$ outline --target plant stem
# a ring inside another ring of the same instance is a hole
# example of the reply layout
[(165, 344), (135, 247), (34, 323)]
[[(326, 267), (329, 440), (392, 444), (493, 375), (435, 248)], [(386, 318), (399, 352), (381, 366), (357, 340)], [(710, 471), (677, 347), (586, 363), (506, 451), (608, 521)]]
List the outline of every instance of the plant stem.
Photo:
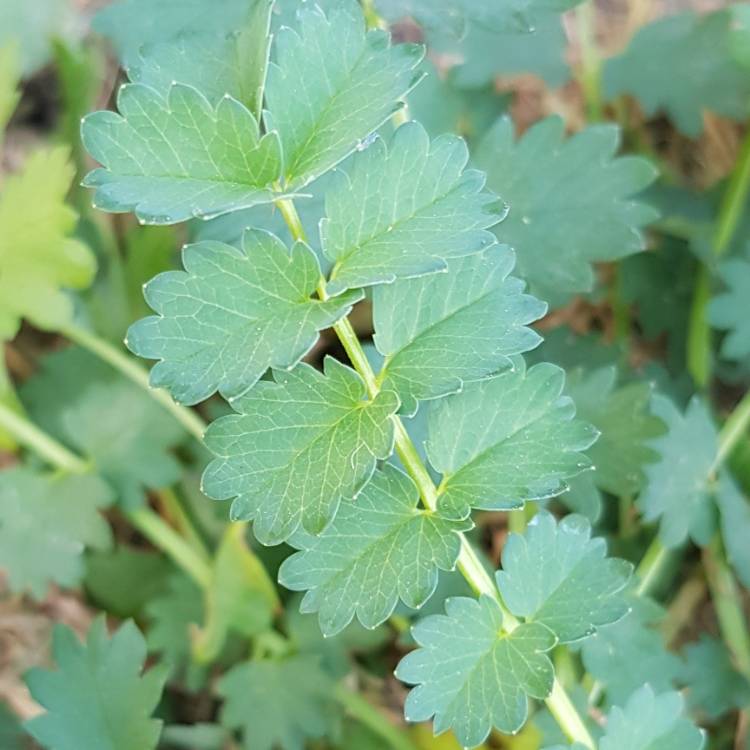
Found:
[(133, 525), (139, 531), (155, 546), (163, 551), (203, 589), (207, 589), (211, 582), (211, 571), (209, 563), (188, 544), (183, 537), (154, 512), (146, 508), (126, 512), (127, 517)]
[(175, 402), (166, 390), (150, 387), (148, 372), (129, 356), (102, 338), (77, 326), (70, 324), (60, 328), (60, 333), (92, 353), (109, 364), (148, 393), (156, 401), (168, 410), (197, 440), (202, 441), (207, 425), (196, 412)]
[(172, 521), (180, 533), (197, 553), (207, 561), (211, 558), (202, 537), (196, 529), (175, 492), (172, 488), (166, 488), (156, 493), (160, 504), (168, 519)]
[(406, 733), (392, 723), (379, 711), (353, 689), (348, 688), (345, 684), (339, 683), (334, 690), (334, 696), (350, 715), (381, 738), (394, 750), (418, 750)]
[(744, 676), (750, 679), (750, 637), (741, 603), (742, 599), (738, 586), (726, 561), (719, 535), (716, 535), (703, 554), (703, 561), (722, 636), (734, 658), (736, 666)]
[(730, 456), (733, 450), (739, 441), (745, 434), (750, 423), (750, 391), (748, 391), (733, 410), (725, 422), (719, 434), (717, 452), (716, 457), (710, 471), (712, 476), (720, 467)]
[(593, 2), (583, 2), (575, 11), (581, 58), (579, 74), (579, 82), (585, 99), (588, 119), (593, 122), (601, 121), (603, 117), (603, 105), (601, 95), (601, 62), (598, 48), (595, 37), (595, 7)]
[[(478, 555), (464, 534), (460, 534), (461, 546), (457, 567), (474, 591), (492, 597), (501, 607), (505, 628), (509, 633), (519, 625), (518, 620), (507, 610), (491, 577), (485, 569)], [(437, 490), (417, 450), (398, 416), (394, 415), (395, 448), (404, 466), (418, 488), (425, 507), (434, 512), (437, 508)], [(594, 750), (594, 741), (561, 685), (556, 679), (552, 691), (545, 702), (568, 738)], [(334, 324), (334, 329), (353, 366), (363, 380), (370, 398), (378, 396), (379, 388), (377, 378), (365, 354), (358, 337), (347, 317)], [(293, 202), (289, 199), (278, 199), (276, 203), (295, 240), (306, 241), (305, 233)], [(322, 276), (317, 287), (320, 299), (327, 299), (326, 280)]]
[(41, 430), (27, 419), (14, 411), (0, 401), (0, 427), (2, 427), (15, 437), (19, 443), (31, 449), (51, 464), (64, 471), (76, 474), (83, 474), (89, 472), (92, 466), (69, 450), (63, 445)]
[[(750, 128), (748, 128), (738, 158), (722, 200), (713, 239), (713, 258), (716, 259), (725, 254), (738, 227), (750, 190)], [(688, 340), (688, 367), (696, 383), (701, 387), (705, 387), (710, 378), (711, 368), (711, 333), (707, 318), (707, 307), (710, 297), (710, 270), (704, 265), (699, 272), (690, 313)]]
[(702, 602), (706, 594), (706, 584), (701, 575), (694, 575), (683, 583), (670, 605), (661, 628), (664, 641), (668, 648), (687, 624), (692, 621), (696, 607)]
[(652, 542), (636, 569), (636, 577), (640, 580), (635, 592), (639, 596), (646, 596), (652, 591), (671, 555), (671, 551), (664, 547), (657, 536)]

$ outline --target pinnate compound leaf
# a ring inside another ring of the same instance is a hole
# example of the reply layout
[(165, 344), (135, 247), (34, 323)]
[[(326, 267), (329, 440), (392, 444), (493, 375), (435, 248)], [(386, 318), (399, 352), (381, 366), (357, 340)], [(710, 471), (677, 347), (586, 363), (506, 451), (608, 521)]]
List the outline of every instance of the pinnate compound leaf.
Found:
[(606, 543), (600, 538), (591, 539), (591, 525), (581, 516), (571, 514), (558, 523), (550, 514), (541, 511), (530, 523), (523, 535), (511, 534), (504, 548), (502, 560), (503, 569), (496, 574), (497, 583), (505, 604), (515, 616), (545, 625), (564, 643), (584, 638), (590, 635), (600, 626), (615, 622), (625, 616), (631, 606), (622, 593), (632, 574), (632, 565), (624, 560), (606, 557)]
[(160, 0), (157, 4), (150, 0), (118, 0), (98, 11), (92, 24), (96, 31), (112, 40), (119, 55), (126, 66), (137, 62), (141, 48), (145, 45), (167, 42), (189, 34), (199, 33), (228, 34), (243, 26), (249, 16), (249, 9), (266, 4), (266, 0), (223, 0), (218, 5), (210, 0)]
[(279, 583), (293, 590), (307, 591), (301, 605), (302, 612), (318, 612), (321, 629), (326, 637), (338, 633), (356, 616), (365, 627), (373, 628), (389, 618), (400, 598), (408, 607), (418, 609), (428, 600), (436, 588), (439, 570), (450, 570), (454, 568), (460, 549), (460, 538), (456, 532), (467, 530), (473, 524), (446, 520), (436, 513), (418, 508), (419, 494), (415, 485), (404, 473), (389, 465), (375, 475), (354, 502), (343, 504), (332, 523), (321, 536), (292, 538), (292, 543), (302, 550), (286, 560), (279, 571)]
[(0, 340), (13, 338), (24, 316), (41, 328), (54, 329), (72, 318), (72, 302), (62, 289), (83, 289), (92, 281), (96, 268), (94, 256), (84, 244), (70, 237), (76, 225), (76, 212), (64, 203), (75, 170), (68, 158), (68, 150), (63, 148), (36, 151), (27, 161), (22, 172), (7, 179), (0, 194)]
[(101, 111), (88, 115), (82, 126), (82, 140), (88, 151), (102, 166), (89, 173), (84, 184), (95, 189), (94, 201), (97, 208), (113, 212), (134, 211), (142, 222), (156, 224), (176, 223), (196, 216), (209, 217), (273, 201), (272, 184), (278, 178), (282, 161), (277, 134), (269, 133), (261, 136), (256, 119), (245, 106), (230, 96), (223, 97), (215, 108), (196, 88), (182, 84), (173, 85), (164, 96), (143, 84), (127, 84), (120, 88), (117, 103), (119, 112)]
[(269, 32), (273, 0), (252, 0), (244, 23), (230, 33), (213, 32), (200, 30), (147, 46), (141, 50), (140, 59), (128, 68), (128, 75), (133, 82), (147, 85), (166, 96), (173, 84), (177, 82), (195, 87), (216, 107), (226, 93), (244, 105), (260, 120), (271, 36)]
[(666, 650), (660, 631), (654, 626), (663, 616), (663, 610), (651, 600), (639, 597), (631, 597), (630, 602), (632, 609), (626, 616), (614, 624), (603, 626), (582, 643), (583, 662), (588, 672), (605, 686), (608, 700), (612, 703), (622, 705), (633, 691), (647, 683), (660, 692), (672, 689), (682, 667), (679, 658)]
[(665, 423), (650, 411), (652, 388), (649, 383), (635, 382), (616, 388), (617, 368), (613, 366), (606, 366), (590, 372), (579, 370), (569, 374), (567, 390), (576, 405), (578, 415), (595, 426), (601, 432), (597, 442), (589, 449), (588, 454), (596, 467), (592, 477), (598, 488), (615, 495), (633, 495), (640, 490), (645, 480), (644, 465), (658, 461), (659, 455), (647, 442), (666, 433)]
[(711, 301), (708, 308), (708, 314), (710, 321), (714, 327), (728, 332), (722, 343), (721, 354), (729, 360), (744, 360), (750, 353), (750, 318), (747, 314), (747, 301), (750, 294), (750, 261), (740, 258), (726, 260), (719, 268), (719, 274), (728, 288)]
[(660, 461), (646, 468), (647, 484), (638, 501), (647, 522), (659, 519), (659, 537), (664, 546), (670, 548), (678, 546), (690, 536), (698, 544), (707, 544), (714, 530), (714, 519), (708, 484), (717, 449), (717, 432), (709, 413), (703, 402), (695, 396), (682, 416), (673, 402), (664, 396), (657, 395), (652, 398), (652, 411), (668, 425), (668, 433), (652, 442), (652, 446), (660, 455)]
[(515, 141), (511, 119), (502, 118), (484, 138), (477, 152), (477, 164), (487, 171), (487, 185), (512, 207), (508, 217), (495, 231), (500, 241), (513, 246), (518, 255), (518, 273), (530, 283), (532, 291), (556, 306), (565, 302), (575, 293), (591, 290), (594, 280), (592, 263), (619, 259), (642, 250), (645, 242), (640, 229), (658, 216), (653, 209), (633, 199), (634, 195), (648, 186), (656, 177), (656, 171), (648, 161), (639, 157), (616, 157), (620, 135), (616, 127), (609, 125), (592, 126), (564, 140), (564, 123), (559, 117), (550, 117), (532, 126), (519, 141)]
[(161, 489), (177, 481), (181, 475), (181, 467), (171, 451), (186, 439), (185, 431), (166, 410), (154, 404), (153, 399), (139, 387), (119, 374), (107, 364), (79, 348), (72, 347), (44, 358), (40, 372), (25, 384), (20, 392), (21, 398), (31, 417), (39, 426), (80, 454), (90, 459), (98, 472), (117, 492), (119, 502), (130, 509), (143, 503), (144, 488)]
[(391, 418), (400, 404), (394, 392), (382, 391), (374, 400), (366, 401), (364, 384), (354, 371), (329, 357), (325, 363), (325, 375), (304, 364), (289, 372), (274, 371), (275, 382), (262, 381), (252, 391), (232, 402), (237, 414), (222, 417), (210, 425), (205, 438), (206, 445), (217, 457), (207, 468), (203, 478), (203, 490), (211, 497), (222, 500), (233, 498), (231, 515), (234, 520), (254, 520), (254, 534), (263, 544), (276, 544), (286, 540), (300, 527), (312, 534), (320, 534), (334, 517), (341, 500), (353, 498), (371, 477), (378, 459), (387, 459), (393, 448), (393, 424)]
[(505, 733), (516, 733), (525, 722), (528, 712), (528, 696), (542, 700), (551, 692), (554, 676), (553, 666), (546, 653), (554, 647), (557, 639), (548, 628), (538, 623), (521, 624), (511, 633), (504, 634), (502, 614), (498, 604), (489, 597), (483, 596), (478, 600), (460, 597), (446, 600), (446, 615), (431, 615), (412, 627), (412, 634), (420, 647), (403, 658), (395, 673), (400, 680), (416, 686), (408, 695), (405, 706), (405, 715), (408, 721), (425, 721), (434, 716), (434, 732), (439, 735), (451, 728), (463, 747), (473, 747), (483, 742), (493, 727)]
[(314, 4), (302, 5), (298, 12), (299, 28), (281, 28), (275, 38), (272, 62), (269, 67), (266, 93), (268, 130), (277, 132), (282, 143), (285, 188), (292, 189), (302, 187), (338, 164), (403, 105), (399, 101), (421, 78), (414, 70), (421, 60), (423, 52), (419, 46), (408, 44), (391, 45), (389, 35), (381, 30), (367, 31), (360, 6), (355, 0), (336, 0), (326, 12)]
[(0, 568), (7, 573), (11, 590), (17, 592), (28, 590), (38, 599), (45, 598), (50, 582), (70, 588), (79, 584), (85, 574), (84, 549), (106, 550), (111, 546), (111, 534), (109, 526), (99, 511), (112, 503), (112, 493), (108, 485), (96, 476), (54, 476), (38, 473), (28, 468), (13, 468), (0, 473)]
[(466, 385), (463, 391), (435, 403), (428, 414), (429, 434), (427, 449), (430, 462), (443, 475), (438, 502), (440, 511), (448, 517), (467, 518), (472, 507), (491, 510), (520, 508), (526, 500), (554, 497), (566, 488), (565, 480), (578, 474), (590, 466), (590, 461), (580, 452), (591, 446), (597, 435), (595, 428), (575, 418), (574, 402), (562, 394), (565, 376), (561, 368), (545, 363), (535, 365), (527, 371), (522, 361), (518, 360), (515, 368), (493, 378)]
[(218, 683), (219, 693), (226, 699), (219, 718), (226, 728), (241, 730), (245, 750), (269, 750), (280, 747), (290, 750), (303, 750), (307, 739), (321, 738), (331, 731), (336, 712), (332, 696), (334, 685), (326, 673), (320, 669), (318, 656), (299, 655), (280, 660), (247, 662), (234, 667)]
[(341, 173), (326, 195), (326, 217), (321, 224), (322, 252), (335, 263), (328, 286), (329, 293), (337, 294), (346, 289), (377, 284), (447, 269), (446, 260), (480, 252), (495, 242), (488, 229), (502, 219), (495, 197), (484, 191), (485, 176), (475, 170), (465, 170), (469, 152), (464, 140), (452, 135), (445, 135), (431, 141), (421, 124), (410, 122), (398, 127), (388, 147), (380, 137), (352, 159), (347, 172)]
[(395, 390), (402, 401), (402, 412), (410, 415), (416, 413), (418, 400), (437, 398), (460, 390), (465, 382), (479, 380), (511, 365), (510, 357), (532, 349), (541, 341), (541, 337), (526, 326), (545, 314), (547, 305), (524, 293), (524, 283), (509, 275), (515, 259), (512, 249), (494, 245), (483, 253), (448, 261), (447, 272), (398, 281), (392, 284), (376, 287), (373, 295), (375, 330), (374, 341), (380, 353), (387, 357), (387, 364), (379, 376), (384, 387)]
[(161, 360), (151, 370), (151, 385), (168, 389), (177, 401), (192, 404), (202, 401), (218, 390), (229, 400), (243, 394), (253, 386), (269, 367), (292, 368), (317, 342), (318, 332), (348, 313), (362, 293), (353, 292), (328, 301), (312, 299), (320, 276), (320, 269), (314, 253), (304, 244), (298, 243), (289, 251), (278, 238), (262, 230), (249, 230), (243, 235), (242, 249), (216, 242), (207, 241), (186, 247), (182, 254), (185, 271), (171, 271), (157, 275), (145, 288), (146, 300), (158, 314), (139, 321), (128, 330), (127, 344), (133, 352), (143, 357)]
[(153, 750), (157, 745), (162, 723), (150, 717), (160, 698), (163, 684), (163, 670), (155, 668), (141, 675), (146, 655), (146, 642), (132, 621), (127, 622), (109, 638), (105, 619), (102, 615), (91, 626), (85, 644), (80, 643), (76, 635), (68, 627), (57, 625), (53, 638), (53, 653), (57, 668), (54, 672), (35, 668), (25, 676), (32, 696), (47, 712), (26, 722), (26, 728), (33, 737), (49, 750), (81, 750), (85, 748), (110, 748), (114, 750)]
[(729, 473), (723, 471), (719, 478), (719, 482), (716, 494), (716, 500), (720, 513), (720, 526), (723, 540), (728, 560), (744, 586), (750, 590), (750, 545), (748, 541), (750, 537), (750, 504)]
[(640, 29), (624, 53), (607, 61), (603, 75), (603, 83), (606, 95), (611, 98), (627, 92), (636, 97), (648, 116), (662, 109), (670, 116), (679, 130), (691, 137), (697, 137), (703, 131), (703, 111), (710, 110), (729, 118), (742, 119), (747, 117), (750, 86), (746, 70), (733, 59), (731, 51), (732, 13), (726, 9), (702, 15), (691, 11), (665, 17)]
[(650, 685), (644, 685), (629, 697), (623, 708), (616, 706), (609, 712), (606, 731), (599, 744), (600, 750), (702, 750), (705, 739), (703, 733), (684, 716), (684, 703), (681, 695), (676, 692), (657, 694)]

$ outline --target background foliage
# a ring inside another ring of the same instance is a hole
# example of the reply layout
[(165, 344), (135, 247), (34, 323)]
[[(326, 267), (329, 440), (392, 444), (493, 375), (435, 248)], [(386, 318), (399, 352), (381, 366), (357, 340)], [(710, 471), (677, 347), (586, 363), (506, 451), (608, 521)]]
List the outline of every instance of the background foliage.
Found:
[(306, 0), (119, 0), (107, 3), (3, 0), (0, 6), (0, 333), (5, 355), (0, 362), (0, 748), (67, 750), (299, 750), (451, 750), (465, 745), (513, 750), (750, 749), (750, 443), (750, 330), (747, 313), (750, 164), (750, 4), (613, 0)]

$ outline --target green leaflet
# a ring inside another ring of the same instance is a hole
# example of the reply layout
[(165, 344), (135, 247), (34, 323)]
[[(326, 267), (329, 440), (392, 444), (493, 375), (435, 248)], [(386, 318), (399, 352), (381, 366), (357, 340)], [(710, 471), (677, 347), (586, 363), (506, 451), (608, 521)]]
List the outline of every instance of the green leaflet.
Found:
[(55, 329), (72, 317), (72, 301), (63, 288), (83, 289), (92, 281), (96, 268), (94, 256), (86, 246), (71, 237), (77, 221), (77, 213), (64, 203), (75, 170), (68, 158), (68, 150), (62, 146), (47, 150), (39, 150), (29, 157), (21, 173), (7, 178), (0, 193), (0, 340), (10, 339), (16, 334), (22, 318), (27, 318), (34, 324), (45, 329)]
[(25, 726), (32, 736), (50, 750), (81, 750), (85, 748), (111, 748), (115, 750), (153, 750), (157, 745), (162, 723), (150, 717), (160, 698), (163, 684), (163, 671), (157, 668), (141, 675), (146, 655), (146, 644), (141, 634), (131, 620), (127, 622), (109, 638), (105, 619), (102, 615), (91, 626), (85, 644), (81, 644), (73, 631), (63, 626), (56, 626), (53, 637), (53, 655), (58, 667), (53, 672), (35, 668), (25, 676), (32, 697), (46, 709), (45, 713), (28, 721)]
[(301, 605), (302, 612), (318, 612), (321, 629), (326, 637), (338, 633), (356, 616), (365, 627), (374, 628), (390, 617), (400, 598), (409, 608), (418, 609), (429, 599), (437, 586), (438, 570), (450, 570), (454, 568), (460, 549), (460, 538), (455, 532), (470, 529), (473, 523), (446, 520), (436, 513), (418, 508), (419, 493), (410, 478), (389, 464), (371, 480), (353, 503), (343, 504), (331, 525), (319, 537), (297, 536), (291, 542), (302, 550), (286, 560), (279, 571), (279, 582), (290, 590), (307, 591)]
[(461, 597), (448, 599), (445, 604), (446, 614), (430, 616), (418, 622), (411, 631), (420, 648), (403, 657), (395, 673), (400, 680), (415, 685), (407, 697), (405, 711), (406, 721), (425, 721), (434, 715), (434, 732), (439, 735), (451, 728), (463, 747), (473, 747), (483, 742), (493, 727), (511, 735), (520, 729), (528, 714), (528, 696), (543, 700), (552, 689), (554, 669), (546, 653), (554, 647), (557, 639), (549, 629), (538, 623), (520, 625), (512, 633), (503, 634), (501, 610), (496, 602), (484, 595), (478, 600)]
[(603, 83), (606, 94), (610, 98), (625, 93), (633, 94), (649, 116), (663, 109), (682, 132), (695, 138), (703, 131), (703, 111), (707, 109), (729, 118), (742, 119), (747, 115), (750, 86), (746, 71), (731, 56), (731, 41), (732, 15), (728, 8), (716, 12), (704, 14), (685, 12), (660, 19), (639, 30), (624, 53), (607, 61), (603, 75)]
[(102, 111), (87, 115), (82, 126), (82, 138), (87, 151), (103, 166), (89, 173), (84, 184), (95, 189), (94, 203), (100, 209), (113, 212), (134, 211), (142, 222), (156, 224), (176, 223), (196, 216), (209, 217), (273, 201), (272, 184), (280, 174), (281, 154), (276, 133), (260, 134), (257, 122), (251, 111), (230, 96), (223, 97), (215, 108), (202, 93), (191, 86), (176, 84), (163, 96), (147, 86), (133, 83), (121, 86), (117, 101), (119, 112)]
[(633, 495), (640, 490), (645, 480), (644, 465), (658, 461), (659, 455), (647, 442), (666, 433), (666, 426), (660, 418), (651, 414), (649, 406), (652, 393), (651, 384), (643, 382), (635, 382), (616, 388), (617, 367), (607, 366), (587, 373), (580, 369), (568, 375), (568, 392), (576, 405), (578, 415), (595, 426), (601, 434), (596, 443), (589, 449), (588, 454), (596, 467), (592, 477), (599, 489), (618, 496)]
[(120, 618), (137, 617), (141, 615), (147, 605), (152, 599), (160, 596), (173, 569), (169, 560), (155, 551), (148, 551), (120, 544), (113, 549), (99, 552), (91, 552), (86, 555), (85, 565), (86, 571), (84, 586), (89, 596), (98, 607)]
[(85, 571), (83, 553), (86, 548), (104, 550), (111, 546), (111, 534), (109, 526), (99, 511), (112, 503), (112, 494), (105, 482), (94, 476), (56, 476), (43, 474), (21, 466), (0, 472), (0, 567), (7, 572), (10, 588), (14, 593), (29, 590), (36, 599), (43, 599), (47, 594), (48, 586), (53, 582), (65, 587), (73, 587), (80, 583)]
[(93, 26), (96, 31), (112, 40), (122, 61), (126, 66), (135, 63), (143, 46), (177, 39), (181, 36), (197, 33), (227, 34), (241, 28), (254, 11), (267, 5), (267, 0), (221, 0), (220, 5), (204, 0), (159, 0), (158, 4), (150, 0), (118, 0), (98, 11), (94, 19)]
[(140, 60), (129, 66), (128, 75), (133, 82), (142, 83), (166, 95), (174, 82), (195, 86), (215, 107), (226, 93), (246, 106), (259, 122), (262, 112), (262, 104), (271, 38), (269, 31), (273, 0), (252, 0), (245, 22), (231, 34), (200, 31), (151, 45), (141, 50)]
[(728, 560), (745, 587), (750, 588), (750, 546), (747, 541), (750, 537), (750, 504), (728, 472), (722, 472), (719, 477), (719, 482), (715, 498), (720, 512), (720, 526), (723, 540)]
[(717, 448), (717, 436), (715, 427), (706, 407), (697, 396), (692, 399), (683, 415), (679, 413), (672, 401), (658, 394), (652, 398), (652, 412), (667, 424), (669, 432), (650, 444), (660, 455), (659, 462), (646, 467), (647, 485), (637, 501), (647, 523), (659, 519), (659, 538), (667, 548), (679, 546), (689, 536), (700, 545), (707, 544), (714, 530), (715, 524), (708, 484)]
[(119, 503), (131, 509), (142, 503), (145, 488), (159, 489), (173, 484), (181, 475), (181, 466), (170, 451), (185, 440), (185, 431), (166, 410), (155, 405), (149, 395), (100, 360), (80, 349), (72, 347), (45, 357), (40, 370), (20, 391), (21, 398), (33, 420), (56, 438), (91, 460), (97, 472), (107, 480), (117, 492)]
[[(518, 74), (530, 74), (542, 79), (549, 86), (555, 88), (568, 82), (571, 74), (566, 59), (567, 38), (559, 13), (551, 12), (540, 12), (535, 15), (533, 32), (524, 32), (511, 28), (494, 28), (479, 24), (472, 24), (464, 37), (457, 41), (454, 35), (432, 35), (433, 48), (442, 53), (460, 59), (461, 63), (453, 68), (454, 80), (457, 86), (471, 90), (493, 84), (498, 76), (510, 76)], [(502, 10), (507, 2), (494, 4)]]
[(608, 716), (606, 733), (600, 742), (600, 750), (699, 750), (703, 748), (705, 739), (702, 731), (696, 728), (683, 714), (684, 705), (681, 695), (676, 692), (669, 692), (657, 695), (651, 685), (644, 685), (631, 696), (623, 708), (614, 707)]
[(375, 333), (374, 340), (378, 350), (388, 359), (378, 378), (384, 387), (396, 391), (401, 399), (403, 413), (410, 415), (416, 413), (418, 400), (437, 398), (460, 390), (465, 382), (479, 380), (511, 365), (510, 357), (533, 348), (541, 341), (541, 337), (527, 326), (546, 313), (546, 305), (523, 292), (525, 284), (509, 275), (516, 260), (512, 249), (502, 246), (493, 246), (482, 253), (448, 261), (446, 272), (376, 287), (373, 294)]
[(468, 148), (463, 140), (451, 135), (441, 136), (431, 142), (422, 125), (412, 122), (398, 127), (388, 147), (380, 137), (351, 160), (346, 172), (340, 175), (326, 194), (326, 217), (321, 223), (321, 238), (324, 254), (335, 263), (327, 289), (330, 294), (338, 294), (346, 289), (390, 282), (400, 278), (417, 276), (447, 269), (446, 260), (480, 252), (495, 242), (492, 233), (485, 231), (503, 218), (496, 208), (497, 198), (483, 191), (485, 176), (474, 170), (464, 170), (468, 159)]
[(685, 649), (685, 662), (679, 679), (687, 688), (687, 699), (692, 712), (698, 711), (710, 720), (715, 720), (728, 711), (746, 706), (750, 696), (750, 684), (736, 669), (727, 648), (722, 642), (703, 633), (698, 642), (688, 645)]
[(307, 738), (320, 738), (330, 732), (336, 709), (332, 699), (333, 682), (320, 668), (318, 657), (301, 655), (280, 660), (247, 662), (234, 667), (224, 675), (218, 684), (218, 691), (225, 699), (220, 718), (223, 725), (231, 729), (240, 729), (243, 736), (243, 747), (247, 750), (270, 750), (280, 746), (288, 750), (303, 750)]
[(598, 435), (592, 426), (574, 418), (575, 408), (571, 399), (562, 395), (565, 375), (561, 368), (548, 364), (539, 364), (527, 370), (520, 359), (515, 368), (491, 379), (467, 384), (462, 392), (435, 403), (429, 414), (429, 438), (426, 446), (430, 462), (444, 476), (439, 490), (439, 508), (447, 517), (466, 518), (472, 508), (493, 509), (521, 508), (525, 500), (552, 498), (566, 488), (564, 482), (590, 466), (590, 461), (580, 452), (591, 446)]
[(304, 363), (291, 372), (274, 371), (275, 382), (259, 382), (252, 391), (232, 402), (237, 414), (223, 417), (211, 424), (205, 436), (206, 445), (217, 457), (206, 469), (203, 479), (203, 492), (216, 499), (233, 499), (231, 515), (234, 520), (254, 520), (254, 534), (263, 544), (277, 544), (289, 538), (300, 526), (313, 535), (321, 533), (333, 518), (341, 500), (354, 498), (375, 470), (376, 459), (386, 459), (393, 449), (393, 426), (390, 417), (398, 410), (399, 402), (394, 392), (382, 391), (373, 401), (365, 401), (365, 386), (354, 371), (327, 357), (323, 375)]
[(414, 70), (424, 54), (418, 45), (390, 45), (390, 35), (380, 30), (366, 32), (361, 8), (355, 0), (337, 0), (326, 13), (313, 3), (299, 8), (297, 29), (281, 28), (275, 38), (272, 62), (269, 66), (266, 95), (268, 112), (265, 117), (269, 131), (277, 132), (282, 145), (285, 189), (292, 190), (302, 187), (337, 165), (403, 105), (399, 101), (421, 78)]
[(619, 259), (644, 249), (644, 239), (639, 230), (658, 216), (652, 208), (634, 200), (633, 196), (653, 182), (657, 173), (648, 161), (639, 157), (617, 157), (619, 130), (611, 125), (591, 126), (568, 139), (564, 139), (564, 122), (558, 117), (550, 117), (534, 125), (516, 143), (513, 136), (513, 125), (510, 119), (502, 118), (483, 140), (476, 155), (477, 164), (487, 171), (488, 186), (512, 206), (509, 216), (495, 231), (500, 241), (512, 245), (518, 254), (518, 273), (530, 283), (532, 291), (555, 306), (563, 305), (574, 293), (592, 290), (594, 281), (592, 263)]
[(355, 291), (329, 301), (313, 299), (320, 276), (320, 268), (313, 252), (303, 243), (296, 243), (290, 252), (278, 238), (262, 230), (246, 230), (241, 249), (215, 242), (203, 242), (186, 247), (183, 252), (184, 271), (170, 271), (157, 276), (144, 288), (147, 302), (159, 315), (140, 320), (129, 329), (126, 343), (134, 353), (146, 358), (160, 360), (151, 371), (151, 385), (167, 388), (178, 402), (193, 404), (205, 399), (218, 390), (224, 398), (231, 400), (247, 392), (270, 367), (292, 369), (318, 340), (318, 331), (328, 327), (347, 313), (362, 294)]
[(653, 625), (663, 617), (663, 610), (650, 599), (633, 596), (630, 601), (632, 609), (624, 618), (613, 624), (602, 627), (583, 642), (582, 649), (583, 662), (587, 672), (605, 685), (608, 703), (622, 705), (633, 691), (646, 684), (661, 692), (672, 689), (682, 667), (678, 657), (667, 651), (660, 632)]
[(542, 512), (533, 518), (523, 535), (511, 534), (504, 547), (502, 561), (503, 569), (495, 575), (504, 602), (514, 615), (546, 626), (564, 643), (588, 637), (599, 627), (619, 620), (629, 612), (629, 603), (622, 593), (632, 574), (633, 566), (624, 560), (606, 557), (606, 543), (600, 538), (590, 539), (591, 527), (587, 520), (577, 515), (567, 516), (558, 524), (550, 514)]
[(708, 313), (711, 324), (718, 329), (729, 331), (722, 342), (721, 352), (724, 357), (733, 360), (744, 360), (750, 353), (750, 325), (746, 311), (746, 305), (750, 289), (750, 261), (738, 258), (725, 261), (719, 268), (719, 274), (728, 289), (711, 300), (708, 309)]

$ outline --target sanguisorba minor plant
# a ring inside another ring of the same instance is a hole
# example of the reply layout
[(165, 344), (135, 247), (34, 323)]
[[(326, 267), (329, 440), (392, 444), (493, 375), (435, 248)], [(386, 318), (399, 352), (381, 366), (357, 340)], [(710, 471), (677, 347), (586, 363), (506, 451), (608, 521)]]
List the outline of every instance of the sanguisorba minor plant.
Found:
[[(486, 188), (484, 174), (468, 167), (468, 147), (453, 134), (430, 138), (420, 123), (407, 120), (403, 99), (420, 81), (421, 47), (392, 41), (353, 0), (302, 4), (294, 26), (269, 34), (272, 2), (257, 0), (240, 32), (203, 37), (200, 50), (180, 41), (150, 46), (131, 66), (114, 111), (94, 112), (82, 124), (83, 145), (101, 166), (86, 177), (97, 209), (135, 213), (142, 224), (170, 224), (258, 207), (258, 222), (246, 228), (240, 247), (204, 240), (183, 248), (183, 270), (161, 273), (145, 286), (145, 298), (156, 314), (132, 325), (125, 343), (136, 354), (153, 361), (151, 384), (169, 391), (177, 403), (191, 406), (218, 392), (234, 411), (209, 425), (204, 442), (214, 457), (203, 475), (202, 489), (211, 499), (231, 501), (231, 519), (248, 523), (264, 545), (289, 544), (297, 550), (281, 567), (278, 580), (288, 589), (304, 592), (302, 610), (317, 613), (323, 634), (335, 637), (354, 617), (369, 628), (388, 620), (400, 600), (416, 609), (435, 593), (439, 572), (458, 568), (476, 596), (445, 599), (442, 613), (423, 618), (412, 630), (417, 647), (398, 664), (397, 677), (412, 687), (404, 708), (407, 721), (433, 720), (436, 734), (451, 728), (463, 746), (480, 745), (493, 728), (512, 735), (524, 727), (530, 700), (544, 701), (565, 735), (577, 747), (596, 747), (586, 723), (555, 675), (552, 650), (584, 641), (599, 627), (621, 619), (631, 607), (631, 564), (610, 557), (582, 515), (557, 519), (542, 511), (505, 545), (501, 571), (488, 571), (467, 537), (474, 510), (512, 510), (557, 496), (569, 480), (593, 468), (587, 453), (598, 431), (576, 415), (561, 368), (549, 363), (525, 364), (523, 356), (541, 341), (529, 326), (547, 310), (513, 274), (514, 252), (503, 240), (529, 246), (524, 262), (534, 265), (534, 221), (512, 206), (504, 238), (505, 202)], [(701, 733), (679, 717), (679, 698), (644, 687), (612, 715), (602, 748), (630, 749), (627, 722), (655, 710), (662, 719), (654, 740), (682, 741), (681, 750), (701, 747)], [(627, 197), (653, 177), (645, 161), (624, 159), (605, 186), (623, 214), (613, 220), (632, 240), (648, 217)], [(592, 271), (579, 267), (529, 270), (536, 288), (572, 288)], [(301, 361), (328, 327), (336, 333), (348, 361), (326, 358), (322, 372)], [(361, 343), (348, 315), (366, 297), (373, 305), (374, 347)], [(500, 123), (485, 144), (513, 171), (512, 141), (507, 123)], [(550, 181), (573, 178), (582, 163), (575, 148), (549, 162)], [(604, 165), (615, 147), (610, 131), (577, 143)], [(307, 236), (296, 208), (320, 205), (315, 242)], [(559, 125), (547, 122), (522, 148), (559, 139)], [(277, 213), (286, 221), (292, 244), (266, 230)]]

